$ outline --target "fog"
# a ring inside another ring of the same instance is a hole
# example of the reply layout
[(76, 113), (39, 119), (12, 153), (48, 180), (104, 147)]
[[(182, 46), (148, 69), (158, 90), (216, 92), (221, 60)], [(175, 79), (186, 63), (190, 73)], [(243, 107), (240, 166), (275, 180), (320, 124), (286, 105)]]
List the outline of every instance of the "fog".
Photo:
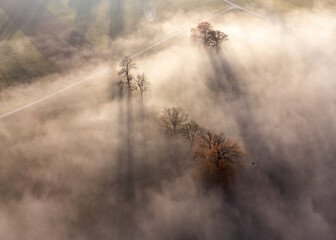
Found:
[[(13, 87), (1, 92), (0, 113), (4, 113), (93, 74), (92, 79), (26, 109), (0, 119), (0, 200), (0, 234), (7, 240), (25, 239), (29, 240), (50, 239), (74, 240), (101, 239), (331, 239), (336, 238), (336, 187), (335, 182), (336, 133), (335, 58), (336, 50), (335, 39), (325, 36), (336, 36), (335, 12), (320, 4), (314, 8), (291, 12), (282, 23), (275, 24), (239, 11), (232, 11), (211, 21), (212, 25), (229, 35), (229, 41), (224, 42), (219, 56), (208, 54), (206, 50), (191, 43), (189, 31), (149, 51), (134, 58), (138, 68), (135, 72), (145, 72), (152, 87), (145, 97), (146, 123), (142, 125), (139, 114), (139, 96), (133, 95), (133, 124), (132, 141), (134, 160), (131, 172), (127, 166), (126, 121), (126, 100), (118, 99), (117, 79), (118, 61), (108, 62), (102, 60), (94, 65), (85, 65), (66, 74), (46, 76), (31, 84)], [(219, 188), (207, 188), (194, 177), (192, 155), (186, 142), (179, 138), (175, 142), (165, 135), (156, 120), (163, 108), (182, 106), (192, 118), (205, 127), (224, 134), (238, 142), (248, 153), (238, 177), (227, 192)], [(153, 34), (152, 24), (144, 25), (141, 31), (114, 40), (113, 46), (118, 46), (117, 53), (133, 54), (137, 48), (132, 44), (142, 36)], [(189, 15), (178, 14), (179, 21), (188, 22)], [(228, 87), (229, 80), (235, 81), (237, 92)], [(225, 87), (219, 88), (214, 85), (219, 77)], [(158, 33), (153, 33), (158, 39), (163, 29), (158, 27)], [(131, 198), (127, 193), (130, 188), (135, 192)], [(223, 64), (221, 70), (213, 64)], [(178, 27), (169, 25), (169, 29), (174, 30)], [(147, 132), (144, 139), (143, 128)]]

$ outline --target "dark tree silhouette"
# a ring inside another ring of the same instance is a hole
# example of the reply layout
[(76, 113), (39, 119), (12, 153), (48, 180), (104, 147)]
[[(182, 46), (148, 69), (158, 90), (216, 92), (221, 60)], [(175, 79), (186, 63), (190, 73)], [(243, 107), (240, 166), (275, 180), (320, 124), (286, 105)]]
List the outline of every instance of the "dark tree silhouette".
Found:
[(127, 92), (131, 93), (133, 89), (133, 85), (132, 82), (134, 77), (133, 76), (131, 73), (131, 70), (137, 68), (135, 63), (129, 57), (125, 57), (120, 64), (121, 69), (118, 73), (119, 79), (120, 77), (120, 82), (121, 86), (122, 86), (126, 85), (129, 91)]
[(228, 40), (228, 35), (218, 30), (214, 30), (210, 23), (206, 22), (201, 22), (203, 23), (199, 23), (197, 27), (191, 29), (191, 41), (195, 43), (200, 44), (208, 48), (212, 48), (216, 49), (216, 52), (219, 52), (222, 42)]
[(162, 114), (160, 118), (161, 123), (162, 123), (169, 133), (171, 133), (175, 136), (183, 125), (187, 122), (188, 118), (188, 115), (183, 108), (178, 107), (174, 107), (172, 108), (168, 108), (164, 109)]
[(150, 84), (147, 79), (147, 78), (144, 73), (142, 74), (138, 74), (136, 79), (134, 80), (133, 89), (139, 93), (142, 98), (144, 94), (144, 93), (148, 91), (150, 86)]
[(132, 85), (132, 89), (140, 94), (140, 107), (142, 123), (144, 124), (145, 118), (144, 99), (144, 93), (148, 91), (150, 86), (150, 84), (147, 79), (144, 73), (142, 74), (138, 74)]
[(204, 131), (204, 130), (199, 124), (192, 120), (191, 121), (183, 125), (183, 126), (181, 129), (181, 134), (190, 141), (191, 146), (194, 146), (197, 140), (203, 135)]

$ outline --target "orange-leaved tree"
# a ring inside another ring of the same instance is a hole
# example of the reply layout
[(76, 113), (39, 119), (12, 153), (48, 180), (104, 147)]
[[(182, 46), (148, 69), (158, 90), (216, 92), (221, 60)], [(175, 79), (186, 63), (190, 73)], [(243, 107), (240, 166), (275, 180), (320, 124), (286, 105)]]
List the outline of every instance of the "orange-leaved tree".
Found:
[(212, 184), (224, 186), (231, 182), (237, 175), (239, 169), (242, 165), (242, 161), (243, 157), (247, 154), (236, 142), (229, 138), (227, 138), (222, 134), (217, 135), (209, 131), (205, 134), (197, 141), (194, 156), (200, 176), (207, 182)]

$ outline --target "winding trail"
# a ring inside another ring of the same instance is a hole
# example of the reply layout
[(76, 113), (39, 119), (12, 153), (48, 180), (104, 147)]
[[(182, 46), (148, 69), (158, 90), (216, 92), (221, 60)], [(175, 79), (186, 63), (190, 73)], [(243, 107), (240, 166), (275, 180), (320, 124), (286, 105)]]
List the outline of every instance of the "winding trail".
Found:
[[(208, 21), (214, 18), (232, 10), (240, 10), (248, 13), (265, 20), (272, 23), (276, 23), (280, 24), (289, 29), (309, 35), (317, 37), (327, 38), (332, 39), (336, 39), (336, 36), (322, 35), (308, 32), (288, 26), (281, 22), (277, 20), (266, 17), (243, 7), (236, 4), (228, 0), (222, 0), (230, 6), (228, 8), (206, 18), (198, 22), (193, 24), (192, 26), (204, 21)], [(85, 78), (75, 82), (46, 96), (45, 96), (25, 105), (19, 107), (13, 110), (6, 113), (0, 115), (0, 119), (4, 118), (23, 110), (33, 106), (55, 96), (70, 89), (79, 85), (87, 81), (100, 74), (104, 71), (108, 69), (108, 66), (99, 71), (90, 75)], [(189, 30), (191, 26), (190, 25), (183, 28), (179, 31), (168, 36), (154, 44), (133, 54), (128, 57), (133, 58), (145, 52), (150, 50), (155, 47)]]

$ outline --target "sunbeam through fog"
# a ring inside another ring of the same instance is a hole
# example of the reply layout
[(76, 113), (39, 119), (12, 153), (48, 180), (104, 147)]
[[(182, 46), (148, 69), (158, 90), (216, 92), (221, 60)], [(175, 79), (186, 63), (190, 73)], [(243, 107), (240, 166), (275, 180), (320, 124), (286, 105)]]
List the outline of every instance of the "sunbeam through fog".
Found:
[(332, 240), (336, 238), (336, 147), (336, 81), (336, 44), (336, 4), (332, 1), (281, 0), (277, 1), (165, 0), (150, 1), (85, 0), (0, 0), (0, 201), (0, 238), (7, 240), (34, 240), (175, 239), (187, 240), (206, 239), (220, 240), (265, 239)]

